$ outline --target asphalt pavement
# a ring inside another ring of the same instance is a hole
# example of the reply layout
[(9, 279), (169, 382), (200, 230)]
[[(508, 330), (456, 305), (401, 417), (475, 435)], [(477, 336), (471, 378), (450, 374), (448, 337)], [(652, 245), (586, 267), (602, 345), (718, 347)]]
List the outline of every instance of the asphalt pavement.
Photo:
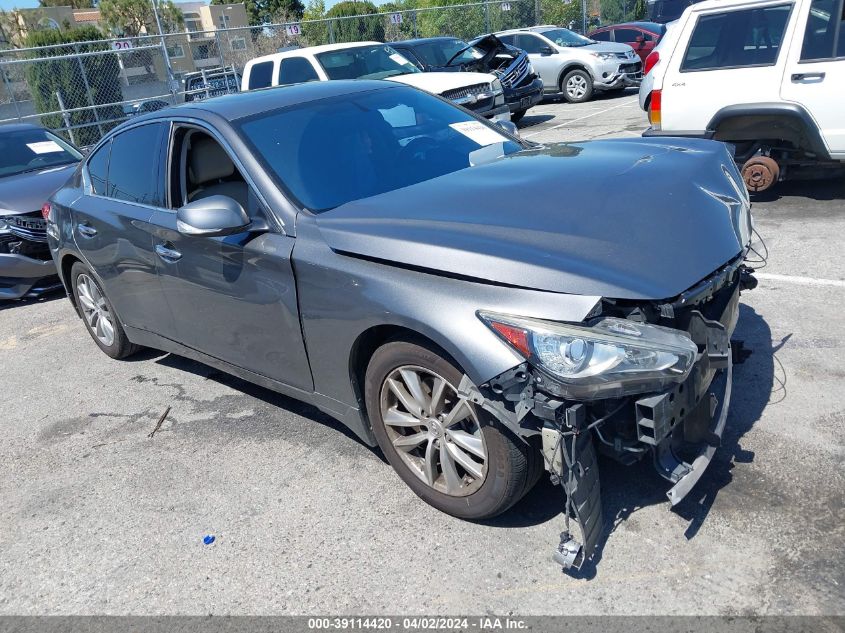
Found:
[[(518, 505), (496, 520), (472, 523), (441, 514), (415, 497), (380, 456), (331, 419), (312, 408), (179, 357), (148, 350), (127, 361), (110, 360), (95, 347), (64, 295), (0, 306), (0, 614), (570, 614), (845, 614), (845, 357), (845, 275), (841, 262), (845, 235), (845, 180), (788, 183), (753, 202), (756, 225), (770, 253), (756, 290), (743, 294), (738, 333), (754, 354), (735, 370), (733, 402), (722, 447), (696, 490), (672, 512), (665, 499), (666, 484), (647, 462), (630, 468), (600, 461), (606, 528), (597, 562), (577, 578), (566, 575), (550, 560), (563, 526), (561, 491), (544, 480)], [(521, 124), (523, 136), (542, 142), (639, 135), (646, 124), (632, 91), (580, 105), (545, 103), (531, 110)], [(632, 193), (631, 211), (648, 201)], [(171, 410), (158, 431), (149, 437), (167, 407)]]

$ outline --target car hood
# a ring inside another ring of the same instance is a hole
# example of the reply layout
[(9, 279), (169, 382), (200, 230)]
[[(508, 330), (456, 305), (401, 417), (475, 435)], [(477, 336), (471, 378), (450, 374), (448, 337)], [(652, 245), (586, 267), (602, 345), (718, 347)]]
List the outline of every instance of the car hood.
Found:
[(484, 73), (466, 72), (457, 73), (453, 72), (422, 72), (420, 73), (411, 73), (387, 78), (388, 80), (409, 85), (437, 94), (447, 91), (483, 83), (490, 83), (495, 79), (494, 75)]
[(383, 194), (341, 205), (316, 217), (325, 241), (336, 251), (430, 271), (539, 290), (625, 299), (663, 300), (677, 296), (740, 254), (747, 243), (748, 206), (728, 177), (739, 178), (725, 146), (712, 141), (643, 139), (639, 140), (607, 140), (544, 146)]
[(75, 170), (78, 163), (69, 164), (16, 175), (12, 175), (0, 178), (0, 215), (5, 215), (29, 213), (40, 210), (44, 203), (48, 200), (52, 193), (61, 187), (71, 176)]
[[(574, 50), (578, 50), (590, 52), (601, 52), (624, 53), (633, 52), (632, 47), (627, 44), (612, 42), (597, 42), (581, 47), (574, 48)], [(563, 50), (568, 51), (573, 50), (570, 48), (564, 48)]]

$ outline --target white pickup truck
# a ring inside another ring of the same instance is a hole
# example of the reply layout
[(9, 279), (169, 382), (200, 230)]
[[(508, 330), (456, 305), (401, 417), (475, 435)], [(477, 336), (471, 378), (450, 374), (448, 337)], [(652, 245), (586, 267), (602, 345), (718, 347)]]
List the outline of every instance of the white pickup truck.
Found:
[(759, 192), (784, 179), (789, 172), (810, 166), (815, 174), (824, 174), (826, 168), (842, 169), (845, 161), (845, 0), (705, 0), (686, 9), (645, 63), (646, 76), (640, 90), (640, 105), (648, 112), (651, 125), (644, 135), (710, 138), (732, 143), (748, 189)]

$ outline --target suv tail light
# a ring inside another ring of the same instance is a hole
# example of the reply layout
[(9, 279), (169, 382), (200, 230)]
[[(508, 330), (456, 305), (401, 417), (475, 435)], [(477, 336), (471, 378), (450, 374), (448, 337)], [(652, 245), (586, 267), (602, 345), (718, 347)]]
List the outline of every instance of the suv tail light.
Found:
[(51, 221), (51, 217), (52, 209), (50, 202), (46, 202), (42, 205), (41, 212), (42, 216), (45, 221)]
[(649, 106), (649, 120), (653, 129), (657, 130), (661, 130), (661, 124), (662, 90), (653, 90), (650, 97)]
[(643, 69), (643, 74), (644, 76), (650, 72), (660, 59), (659, 53), (657, 50), (653, 50), (646, 58), (645, 63)]

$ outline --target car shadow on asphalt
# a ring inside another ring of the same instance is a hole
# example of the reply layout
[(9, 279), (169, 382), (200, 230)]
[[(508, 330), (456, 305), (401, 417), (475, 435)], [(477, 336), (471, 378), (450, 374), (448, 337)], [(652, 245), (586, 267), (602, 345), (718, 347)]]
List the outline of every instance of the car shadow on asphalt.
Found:
[[(689, 522), (684, 534), (688, 540), (695, 537), (707, 518), (720, 491), (731, 483), (735, 465), (753, 462), (754, 452), (742, 448), (742, 438), (760, 418), (765, 408), (781, 402), (785, 396), (786, 380), (776, 354), (790, 337), (773, 345), (769, 324), (752, 308), (741, 303), (739, 321), (733, 339), (742, 341), (753, 353), (743, 364), (734, 366), (733, 388), (730, 411), (721, 445), (701, 480), (688, 496), (672, 510)], [(631, 466), (624, 466), (600, 455), (599, 463), (604, 523), (604, 529), (594, 554), (578, 571), (570, 574), (574, 577), (590, 580), (597, 576), (604, 544), (619, 526), (640, 509), (659, 504), (668, 504), (666, 493), (670, 487), (670, 483), (659, 476), (647, 458)], [(565, 498), (560, 487), (553, 486), (545, 474), (539, 484), (509, 512), (483, 523), (496, 527), (515, 528), (531, 526), (553, 520), (559, 521), (561, 532), (564, 525), (563, 514)], [(629, 526), (627, 532), (635, 532), (642, 528)], [(549, 557), (554, 552), (550, 546)]]
[[(182, 371), (188, 372), (220, 384), (250, 396), (275, 407), (310, 420), (332, 429), (346, 436), (378, 456), (379, 459), (387, 463), (379, 451), (361, 441), (359, 437), (339, 421), (328, 414), (324, 413), (314, 406), (263, 387), (218, 370), (202, 363), (174, 354), (158, 352), (158, 354), (152, 353), (156, 356), (160, 356), (156, 362), (161, 365)], [(144, 351), (135, 356), (140, 356), (148, 351)]]
[(786, 197), (792, 197), (807, 198), (819, 201), (845, 200), (845, 177), (841, 176), (824, 179), (790, 180), (779, 183), (771, 189), (763, 192), (751, 194), (752, 203), (772, 203)]
[(67, 298), (63, 289), (56, 289), (45, 293), (37, 297), (32, 297), (13, 300), (0, 300), (0, 311), (22, 307), (35, 304), (48, 303), (60, 299)]

